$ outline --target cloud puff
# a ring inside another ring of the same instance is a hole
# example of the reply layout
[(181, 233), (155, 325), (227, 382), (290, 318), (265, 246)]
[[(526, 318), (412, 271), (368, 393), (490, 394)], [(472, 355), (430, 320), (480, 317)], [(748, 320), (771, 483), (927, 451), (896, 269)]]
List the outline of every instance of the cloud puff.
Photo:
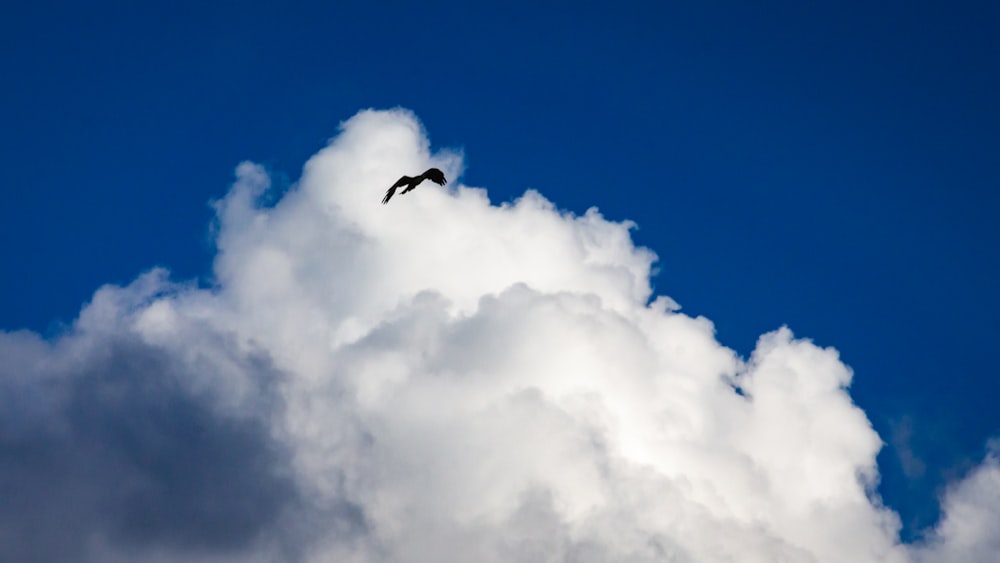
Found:
[[(651, 294), (649, 279), (655, 255), (632, 244), (629, 224), (605, 220), (596, 209), (573, 217), (531, 190), (514, 202), (493, 206), (484, 190), (459, 184), (461, 157), (448, 151), (433, 153), (415, 116), (398, 111), (363, 111), (345, 123), (340, 134), (306, 164), (300, 182), (273, 205), (265, 205), (270, 179), (262, 167), (244, 162), (230, 191), (217, 202), (215, 283), (211, 289), (175, 283), (157, 269), (125, 287), (102, 287), (66, 334), (49, 342), (26, 332), (0, 334), (0, 400), (0, 470), (0, 560), (293, 561), (993, 561), (998, 556), (1000, 475), (994, 453), (946, 494), (941, 524), (920, 545), (900, 545), (898, 517), (876, 498), (878, 437), (847, 391), (853, 375), (834, 351), (794, 337), (786, 327), (762, 336), (749, 360), (716, 342), (711, 321), (682, 314), (672, 299)], [(440, 167), (453, 182), (446, 189), (427, 183), (382, 207), (381, 192), (401, 175), (430, 167)]]

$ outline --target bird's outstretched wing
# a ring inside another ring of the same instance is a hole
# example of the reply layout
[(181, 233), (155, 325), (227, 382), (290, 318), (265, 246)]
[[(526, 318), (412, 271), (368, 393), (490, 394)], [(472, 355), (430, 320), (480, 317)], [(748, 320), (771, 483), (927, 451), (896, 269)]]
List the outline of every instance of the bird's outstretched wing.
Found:
[(422, 178), (429, 179), (439, 185), (445, 185), (447, 182), (443, 172), (439, 169), (435, 168), (430, 168), (422, 174)]
[(393, 185), (388, 189), (384, 198), (382, 201), (382, 204), (386, 204), (392, 197), (395, 193), (396, 189), (401, 186), (408, 184), (412, 180), (408, 176), (403, 176)]
[(430, 168), (418, 177), (414, 178), (404, 176), (397, 181), (393, 186), (388, 189), (382, 203), (386, 204), (396, 192), (396, 189), (402, 186), (406, 186), (401, 195), (406, 193), (416, 188), (423, 180), (428, 179), (440, 185), (445, 185), (447, 181), (442, 171), (436, 168)]
[(382, 201), (383, 205), (388, 203), (388, 202), (394, 194), (396, 190), (395, 186), (388, 189)]

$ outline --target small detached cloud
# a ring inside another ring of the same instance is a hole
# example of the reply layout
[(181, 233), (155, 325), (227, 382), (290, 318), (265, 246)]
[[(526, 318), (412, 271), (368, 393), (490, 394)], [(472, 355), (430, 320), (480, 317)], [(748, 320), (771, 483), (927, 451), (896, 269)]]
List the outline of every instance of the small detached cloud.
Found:
[[(899, 542), (899, 517), (878, 500), (876, 455), (883, 443), (847, 392), (853, 375), (835, 351), (795, 337), (786, 327), (762, 336), (748, 360), (717, 342), (710, 320), (681, 314), (673, 300), (650, 292), (653, 253), (631, 243), (631, 223), (608, 221), (595, 209), (574, 217), (531, 190), (514, 202), (494, 205), (483, 189), (461, 185), (462, 158), (447, 151), (434, 153), (418, 120), (409, 111), (363, 111), (343, 124), (341, 133), (306, 163), (300, 182), (268, 206), (269, 174), (257, 164), (241, 163), (231, 190), (217, 202), (215, 284), (209, 289), (172, 281), (164, 270), (149, 271), (127, 286), (100, 288), (67, 334), (49, 341), (27, 332), (0, 333), (0, 486), (0, 561), (316, 561), (379, 562), (642, 561), (995, 561), (1000, 553), (1000, 472), (995, 451), (943, 497), (943, 519), (919, 546)], [(382, 206), (383, 191), (400, 176), (434, 166), (451, 180), (444, 188), (428, 182)]]

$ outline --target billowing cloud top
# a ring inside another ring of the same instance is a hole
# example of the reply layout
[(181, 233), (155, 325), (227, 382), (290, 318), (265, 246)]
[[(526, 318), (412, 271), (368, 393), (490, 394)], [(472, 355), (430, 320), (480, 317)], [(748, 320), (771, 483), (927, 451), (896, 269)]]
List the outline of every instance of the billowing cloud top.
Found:
[[(258, 165), (242, 163), (230, 192), (217, 203), (215, 287), (172, 282), (163, 270), (152, 270), (126, 287), (101, 287), (67, 334), (50, 341), (28, 332), (0, 333), (0, 561), (282, 561), (411, 562), (608, 561), (997, 561), (1000, 545), (1000, 468), (994, 452), (943, 497), (943, 519), (918, 546), (898, 542), (899, 518), (874, 495), (881, 440), (846, 391), (853, 375), (833, 351), (796, 338), (786, 328), (764, 335), (747, 361), (717, 342), (710, 321), (683, 315), (669, 298), (650, 296), (652, 252), (632, 245), (629, 223), (608, 222), (594, 208), (580, 217), (561, 212), (541, 195), (530, 191), (512, 204), (491, 205), (484, 190), (460, 185), (461, 157), (447, 152), (432, 153), (419, 121), (407, 111), (363, 111), (345, 123), (340, 134), (306, 164), (300, 183), (268, 207), (269, 175)], [(381, 193), (401, 175), (418, 173), (430, 166), (440, 167), (453, 182), (446, 188), (428, 183), (382, 207)]]

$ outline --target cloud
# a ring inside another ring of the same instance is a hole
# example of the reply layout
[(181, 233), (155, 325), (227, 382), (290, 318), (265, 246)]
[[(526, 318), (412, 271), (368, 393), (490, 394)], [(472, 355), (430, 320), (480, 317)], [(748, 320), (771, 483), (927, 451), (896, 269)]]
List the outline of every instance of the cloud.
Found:
[[(533, 190), (511, 203), (492, 205), (483, 189), (460, 185), (461, 157), (446, 151), (433, 153), (418, 120), (407, 111), (364, 111), (345, 122), (338, 137), (306, 163), (299, 183), (269, 206), (269, 174), (257, 164), (242, 163), (230, 191), (217, 202), (215, 281), (209, 289), (170, 281), (165, 271), (153, 269), (126, 287), (102, 287), (66, 334), (48, 342), (31, 333), (0, 333), (0, 400), (13, 407), (0, 413), (0, 489), (10, 501), (0, 506), (0, 560), (183, 561), (946, 561), (995, 559), (1000, 487), (995, 454), (946, 494), (942, 521), (920, 545), (900, 545), (898, 516), (877, 499), (879, 437), (847, 393), (853, 374), (832, 348), (822, 348), (784, 328), (763, 335), (747, 360), (716, 341), (711, 321), (683, 314), (669, 297), (651, 295), (650, 272), (656, 255), (631, 243), (630, 224), (606, 220), (595, 208), (580, 216), (568, 215)], [(434, 165), (453, 181), (445, 188), (427, 183), (382, 207), (382, 193), (398, 176)]]
[(925, 541), (923, 551), (918, 553), (920, 561), (954, 561), (985, 562), (996, 561), (1000, 551), (1000, 444), (995, 440), (988, 443), (988, 452), (983, 462), (962, 480), (952, 485), (945, 494), (942, 504), (943, 519)]
[[(0, 515), (0, 559), (14, 561), (72, 561), (98, 534), (123, 546), (140, 545), (209, 552), (230, 550), (250, 544), (294, 499), (294, 484), (281, 474), (281, 448), (267, 439), (268, 404), (257, 404), (223, 414), (209, 391), (196, 389), (195, 380), (219, 369), (232, 369), (248, 377), (269, 377), (267, 365), (226, 351), (226, 342), (209, 337), (216, 359), (189, 359), (179, 350), (148, 344), (134, 335), (110, 332), (97, 336), (84, 331), (50, 346), (29, 333), (9, 334), (0, 338), (6, 357), (17, 358), (16, 365), (1, 367), (3, 404), (14, 406), (0, 414), (0, 485), (5, 493)], [(229, 363), (221, 367), (212, 360)]]
[(891, 433), (891, 445), (896, 454), (903, 472), (908, 479), (915, 480), (923, 476), (926, 468), (924, 463), (915, 452), (912, 445), (914, 429), (912, 417), (905, 416), (900, 419), (890, 423)]

